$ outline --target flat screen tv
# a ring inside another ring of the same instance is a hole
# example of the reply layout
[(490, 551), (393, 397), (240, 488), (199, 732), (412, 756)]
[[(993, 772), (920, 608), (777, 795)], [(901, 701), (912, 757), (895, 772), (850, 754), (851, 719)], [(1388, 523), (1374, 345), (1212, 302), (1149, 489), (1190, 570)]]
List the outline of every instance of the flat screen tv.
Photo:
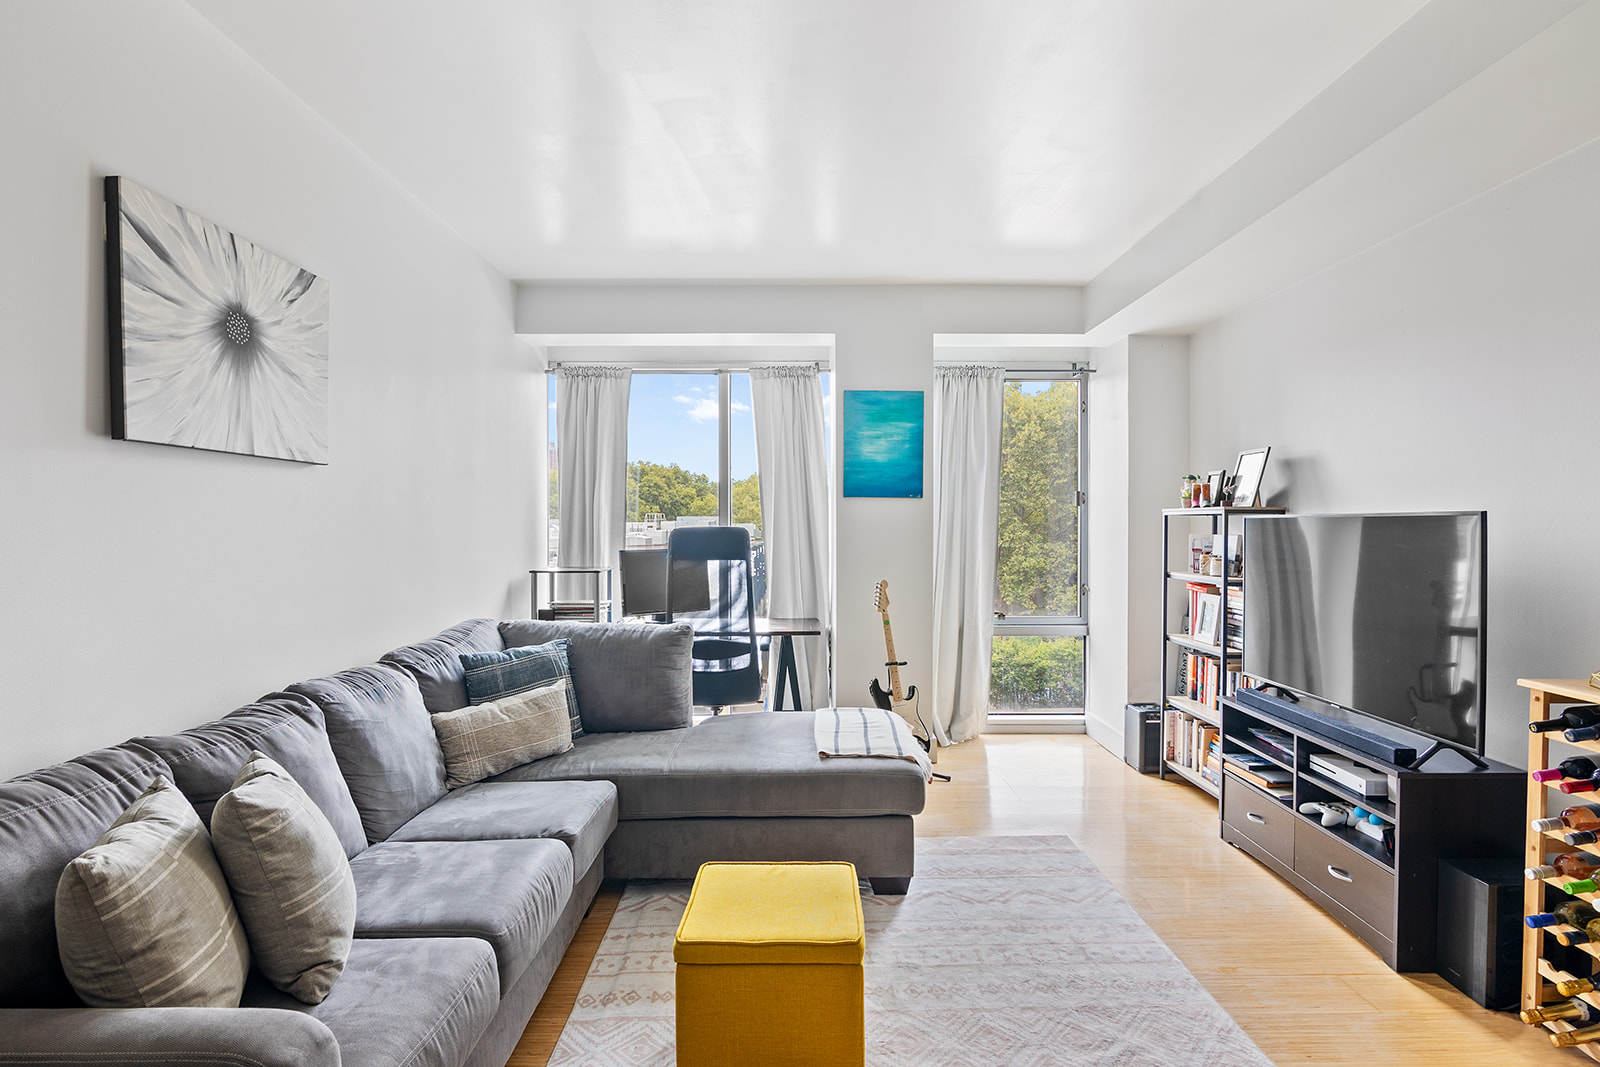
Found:
[(1283, 516), (1247, 517), (1245, 525), (1245, 605), (1241, 670), (1257, 679), (1482, 755), (1484, 743), (1486, 512), (1423, 514)]

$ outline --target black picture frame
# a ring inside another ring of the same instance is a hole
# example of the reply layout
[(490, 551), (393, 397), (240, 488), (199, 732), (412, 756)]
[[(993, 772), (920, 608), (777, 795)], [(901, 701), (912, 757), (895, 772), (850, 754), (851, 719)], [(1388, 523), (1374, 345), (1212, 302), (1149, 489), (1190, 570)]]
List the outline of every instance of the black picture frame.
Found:
[(1220, 506), (1224, 504), (1223, 493), (1228, 476), (1228, 471), (1224, 469), (1207, 472), (1206, 483), (1208, 487), (1208, 498), (1211, 505)]
[(1239, 455), (1234, 474), (1234, 488), (1231, 506), (1238, 507), (1256, 507), (1266, 464), (1270, 453), (1270, 446), (1261, 448), (1245, 450)]

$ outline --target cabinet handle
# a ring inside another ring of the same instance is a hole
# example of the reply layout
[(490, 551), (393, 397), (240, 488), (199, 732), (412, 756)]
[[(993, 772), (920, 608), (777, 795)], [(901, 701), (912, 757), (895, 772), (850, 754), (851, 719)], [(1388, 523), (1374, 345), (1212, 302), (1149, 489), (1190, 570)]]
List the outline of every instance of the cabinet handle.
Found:
[(1337, 879), (1346, 882), (1353, 883), (1353, 878), (1347, 871), (1329, 864), (1327, 867), (1328, 873)]
[(1266, 824), (1267, 820), (1264, 816), (1253, 812), (1247, 812), (1246, 814), (1249, 821), (1259, 824), (1264, 825)]

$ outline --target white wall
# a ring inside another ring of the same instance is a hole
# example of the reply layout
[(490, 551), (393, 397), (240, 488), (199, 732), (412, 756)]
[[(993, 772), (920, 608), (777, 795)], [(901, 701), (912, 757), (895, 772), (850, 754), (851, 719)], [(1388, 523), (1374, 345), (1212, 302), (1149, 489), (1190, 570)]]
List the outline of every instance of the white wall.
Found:
[[(731, 284), (727, 285), (613, 285), (525, 284), (518, 287), (517, 332), (530, 334), (821, 333), (835, 335), (834, 389), (922, 390), (931, 406), (935, 333), (1072, 333), (1081, 325), (1081, 290), (1068, 286), (858, 285)], [(835, 497), (836, 582), (835, 701), (847, 705), (869, 703), (866, 686), (872, 677), (884, 678), (881, 626), (869, 595), (878, 579), (889, 580), (897, 654), (909, 664), (902, 671), (903, 682), (924, 688), (931, 678), (933, 512), (931, 503), (932, 413), (928, 407), (924, 495), (919, 501)], [(835, 490), (840, 478), (839, 419), (834, 419)], [(941, 358), (961, 358), (953, 348), (942, 352)]]
[[(466, 617), (524, 612), (535, 530), (528, 484), (544, 467), (536, 415), (541, 404), (528, 352), (512, 335), (512, 287), (367, 160), (186, 5), (170, 0), (8, 5), (0, 50), (0, 290), (1, 351), (0, 454), (0, 777), (127, 737), (194, 725), (296, 679), (362, 662)], [(327, 278), (331, 284), (331, 466), (321, 467), (116, 441), (107, 437), (101, 176), (120, 173)]]
[(1091, 737), (1120, 756), (1123, 751), (1124, 707), (1129, 702), (1158, 701), (1161, 646), (1161, 509), (1175, 505), (1184, 467), (1190, 429), (1188, 338), (1136, 336), (1095, 352), (1096, 369), (1089, 391), (1088, 555), (1090, 636), (1087, 646), (1088, 694), (1085, 725)]
[(1488, 754), (1516, 765), (1525, 762), (1526, 693), (1514, 684), (1518, 677), (1585, 677), (1600, 664), (1600, 574), (1594, 550), (1600, 503), (1595, 483), (1600, 346), (1594, 308), (1600, 285), (1600, 142), (1596, 142), (1197, 333), (1192, 342), (1192, 384), (1194, 409), (1220, 413), (1193, 421), (1191, 455), (1194, 466), (1221, 466), (1246, 446), (1272, 445), (1264, 493), (1298, 512), (1486, 509), (1489, 513)]

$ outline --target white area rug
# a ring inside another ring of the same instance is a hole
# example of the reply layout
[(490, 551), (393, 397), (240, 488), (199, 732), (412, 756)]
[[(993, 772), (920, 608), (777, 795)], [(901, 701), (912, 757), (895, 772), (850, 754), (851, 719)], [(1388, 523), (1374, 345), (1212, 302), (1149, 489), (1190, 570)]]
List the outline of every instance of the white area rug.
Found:
[[(862, 897), (866, 923), (866, 1061), (874, 1067), (938, 1065), (1093, 1065), (1107, 1067), (1271, 1067), (1268, 1060), (1068, 837), (919, 838), (916, 876), (906, 897)], [(641, 882), (628, 885), (550, 1063), (596, 1067), (658, 1067), (675, 1063), (672, 939), (688, 896), (688, 882)]]

